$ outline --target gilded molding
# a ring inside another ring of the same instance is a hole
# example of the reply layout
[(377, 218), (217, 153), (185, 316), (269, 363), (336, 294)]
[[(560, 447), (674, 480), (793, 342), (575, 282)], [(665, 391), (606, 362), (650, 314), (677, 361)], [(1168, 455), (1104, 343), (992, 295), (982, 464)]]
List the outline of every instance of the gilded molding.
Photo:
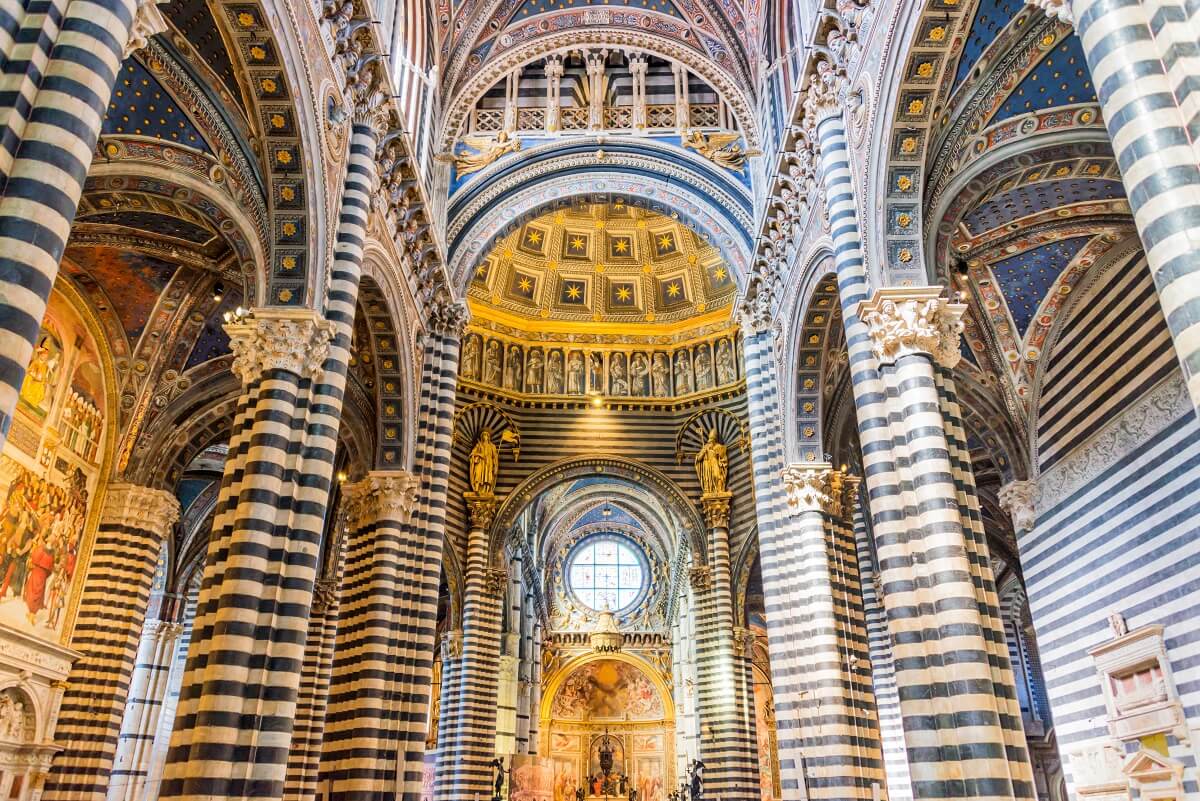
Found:
[(926, 354), (931, 356), (945, 368), (954, 368), (961, 359), (959, 340), (964, 328), (962, 318), (967, 305), (952, 302), (940, 297), (942, 290), (938, 287), (887, 287), (877, 290), (874, 297), (859, 304), (858, 315), (867, 326), (876, 357), (884, 364), (892, 364), (905, 355)]
[(267, 370), (284, 370), (306, 378), (319, 379), (334, 332), (334, 325), (310, 309), (259, 308), (243, 319), (228, 323), (224, 327), (230, 338), (230, 346), (234, 356), (232, 371), (247, 385), (254, 382)]
[(705, 521), (711, 529), (728, 529), (730, 524), (731, 504), (732, 493), (727, 492), (707, 494), (701, 496), (701, 505)]

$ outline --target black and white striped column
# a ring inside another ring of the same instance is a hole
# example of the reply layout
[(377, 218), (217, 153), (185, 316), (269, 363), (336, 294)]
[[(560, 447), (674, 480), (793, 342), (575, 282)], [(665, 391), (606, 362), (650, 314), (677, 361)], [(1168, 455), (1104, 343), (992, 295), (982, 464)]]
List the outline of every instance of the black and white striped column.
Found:
[[(831, 234), (865, 474), (877, 551), (914, 798), (1034, 798), (1034, 785), (1019, 720), (1006, 713), (1015, 692), (1006, 657), (998, 656), (983, 614), (987, 599), (976, 593), (974, 578), (980, 573), (979, 554), (968, 551), (956, 476), (962, 476), (963, 463), (952, 469), (942, 402), (934, 376), (933, 355), (951, 364), (957, 353), (957, 318), (950, 304), (934, 304), (926, 310), (933, 317), (919, 325), (917, 303), (930, 301), (922, 294), (906, 300), (885, 294), (861, 310), (868, 293), (843, 116), (842, 77), (829, 62), (821, 61), (809, 84), (805, 105), (808, 127), (815, 129)], [(869, 330), (863, 319), (865, 313), (876, 315)]]
[(705, 792), (730, 801), (748, 801), (762, 797), (759, 782), (753, 699), (746, 696), (745, 667), (735, 640), (729, 534), (731, 495), (727, 493), (707, 493), (700, 500), (708, 530), (708, 565), (692, 567), (692, 586), (697, 605), (696, 682), (698, 712), (701, 726), (700, 757), (704, 764)]
[[(322, 380), (336, 326), (310, 310), (259, 309), (250, 318), (227, 325), (235, 357), (233, 368), (244, 383), (203, 578), (173, 734), (159, 798), (281, 798), (291, 739), (330, 484), (327, 472), (315, 468), (326, 456), (331, 471), (338, 410), (318, 406), (315, 388)], [(311, 430), (314, 418), (331, 415), (333, 429), (315, 437)]]
[[(18, 36), (34, 37), (29, 47), (16, 39), (8, 52), (31, 63), (24, 65), (4, 64), (16, 82), (5, 83), (0, 98), (3, 126), (0, 130), (1, 167), (0, 178), (0, 445), (5, 438), (70, 231), (138, 7), (138, 0), (60, 0), (46, 4), (47, 19), (36, 19), (38, 9), (31, 3)], [(41, 69), (40, 82), (24, 76), (27, 70)], [(53, 42), (48, 58), (41, 51)], [(61, 26), (51, 18), (61, 13)]]
[(1195, 88), (1199, 15), (1193, 4), (1142, 0), (1069, 0), (1075, 24), (1120, 167), (1127, 194), (1194, 406), (1200, 409), (1200, 149), (1196, 134), (1200, 125), (1200, 92)]
[(488, 538), (497, 503), (494, 497), (465, 493), (470, 519), (464, 581), (462, 645), (453, 694), (442, 696), (440, 736), (444, 734), (445, 740), (439, 739), (435, 795), (437, 801), (460, 801), (464, 799), (491, 798), (494, 773), (491, 763), (495, 756), (497, 708), (501, 651), (501, 628), (504, 594), (508, 580), (506, 570), (490, 566)]
[(55, 739), (66, 748), (56, 759), (42, 795), (48, 801), (104, 801), (108, 793), (124, 715), (159, 553), (179, 514), (178, 500), (166, 491), (129, 484), (113, 484), (108, 487), (94, 545), (87, 570), (71, 647), (83, 654), (72, 668), (60, 713)]
[[(420, 611), (413, 604), (428, 604), (411, 578), (421, 571), (409, 521), (420, 482), (417, 476), (405, 470), (373, 472), (349, 490), (351, 505), (350, 533), (331, 689), (326, 717), (320, 784), (329, 798), (350, 801), (397, 798), (406, 774), (420, 774), (425, 734), (424, 727), (414, 727), (412, 718), (428, 714), (429, 678), (421, 682), (412, 674), (416, 660), (431, 669), (432, 651), (420, 653), (410, 647), (408, 627)], [(406, 764), (410, 754), (417, 764)]]
[(146, 791), (146, 784), (153, 759), (152, 750), (167, 693), (171, 666), (185, 625), (179, 622), (148, 619), (144, 625), (129, 689), (111, 777), (108, 787), (107, 801), (139, 801)]

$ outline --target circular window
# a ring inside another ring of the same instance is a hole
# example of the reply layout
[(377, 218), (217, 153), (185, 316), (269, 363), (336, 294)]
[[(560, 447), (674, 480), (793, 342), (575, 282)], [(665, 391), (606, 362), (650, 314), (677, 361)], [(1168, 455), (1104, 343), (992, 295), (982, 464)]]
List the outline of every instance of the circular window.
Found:
[(638, 602), (644, 593), (647, 572), (645, 558), (634, 545), (623, 537), (601, 534), (584, 538), (573, 550), (567, 563), (568, 585), (573, 595), (583, 604), (593, 610), (620, 612), (627, 610)]

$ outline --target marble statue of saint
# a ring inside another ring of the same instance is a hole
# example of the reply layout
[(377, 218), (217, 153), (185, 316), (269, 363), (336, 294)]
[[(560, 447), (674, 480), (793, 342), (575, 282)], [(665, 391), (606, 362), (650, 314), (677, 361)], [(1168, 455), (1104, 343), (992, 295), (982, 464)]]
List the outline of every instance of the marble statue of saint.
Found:
[(589, 390), (595, 392), (603, 392), (603, 357), (599, 352), (594, 352), (589, 355)]
[(727, 447), (717, 439), (717, 432), (714, 427), (709, 433), (706, 443), (697, 453), (694, 460), (697, 474), (704, 495), (726, 493), (728, 461)]
[(480, 354), (480, 338), (472, 335), (467, 337), (464, 347), (462, 361), (464, 378), (475, 379), (478, 375), (478, 369), (477, 365)]
[(675, 395), (678, 396), (688, 394), (693, 391), (693, 379), (691, 362), (687, 350), (682, 350), (677, 352), (675, 359)]
[(497, 446), (492, 441), (490, 429), (485, 428), (481, 432), (479, 437), (470, 454), (469, 474), (472, 491), (478, 495), (487, 497), (493, 495), (499, 466), (499, 452)]
[(581, 395), (584, 391), (583, 379), (584, 373), (584, 368), (582, 354), (578, 351), (574, 351), (569, 354), (567, 369), (568, 380), (567, 385), (567, 393)]
[(543, 392), (544, 357), (541, 349), (531, 349), (526, 366), (525, 388), (527, 392), (534, 393), (539, 393)]
[(711, 388), (712, 370), (711, 357), (708, 345), (701, 345), (697, 348), (695, 360), (695, 366), (696, 389), (700, 390)]
[(640, 397), (646, 397), (649, 393), (649, 367), (645, 355), (641, 353), (635, 353), (630, 360), (631, 385), (632, 395)]
[(562, 352), (558, 350), (551, 351), (547, 362), (546, 375), (546, 392), (550, 394), (563, 394), (563, 359)]
[(729, 339), (722, 339), (718, 341), (716, 355), (716, 369), (719, 385), (725, 385), (733, 383), (736, 379), (736, 372), (731, 345)]
[(487, 346), (483, 372), (483, 383), (499, 388), (501, 376), (501, 346), (499, 342), (495, 340), (490, 340)]
[(505, 386), (510, 389), (520, 391), (522, 384), (522, 354), (520, 348), (513, 346), (509, 348), (505, 373)]
[(653, 379), (653, 395), (657, 398), (664, 398), (669, 396), (670, 392), (670, 369), (666, 355), (662, 353), (656, 353), (653, 357), (652, 377)]
[(629, 388), (626, 366), (626, 358), (625, 354), (617, 353), (612, 357), (611, 366), (611, 391), (613, 395), (623, 396), (628, 394)]

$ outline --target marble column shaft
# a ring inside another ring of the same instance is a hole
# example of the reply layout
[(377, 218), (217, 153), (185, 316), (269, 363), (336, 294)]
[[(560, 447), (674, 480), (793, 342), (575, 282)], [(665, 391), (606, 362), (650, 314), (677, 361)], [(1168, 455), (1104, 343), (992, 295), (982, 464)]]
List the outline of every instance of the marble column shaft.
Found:
[(84, 588), (70, 646), (82, 654), (71, 670), (55, 736), (66, 748), (56, 759), (42, 796), (49, 801), (103, 801), (107, 798), (132, 677), (135, 667), (153, 578), (161, 549), (179, 515), (179, 502), (167, 491), (118, 482), (107, 488), (97, 533), (83, 582)]

